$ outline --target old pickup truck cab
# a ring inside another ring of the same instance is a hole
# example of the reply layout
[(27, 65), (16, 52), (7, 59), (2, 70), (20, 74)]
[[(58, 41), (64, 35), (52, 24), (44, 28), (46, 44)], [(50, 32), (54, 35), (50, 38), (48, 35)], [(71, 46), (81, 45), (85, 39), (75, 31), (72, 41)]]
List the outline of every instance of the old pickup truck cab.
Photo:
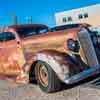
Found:
[(33, 80), (36, 79), (41, 89), (46, 92), (53, 92), (59, 90), (61, 87), (61, 82), (65, 83), (66, 84), (73, 84), (78, 82), (88, 77), (98, 73), (100, 72), (99, 60), (100, 50), (98, 43), (99, 45), (99, 40), (96, 32), (89, 30), (88, 26), (83, 24), (71, 24), (66, 26), (56, 27), (49, 29), (46, 25), (36, 24), (27, 24), (23, 25), (15, 25), (6, 27), (1, 29), (0, 34), (0, 76), (5, 77), (7, 77), (4, 79), (9, 79), (9, 78), (13, 80), (17, 83), (28, 83)]

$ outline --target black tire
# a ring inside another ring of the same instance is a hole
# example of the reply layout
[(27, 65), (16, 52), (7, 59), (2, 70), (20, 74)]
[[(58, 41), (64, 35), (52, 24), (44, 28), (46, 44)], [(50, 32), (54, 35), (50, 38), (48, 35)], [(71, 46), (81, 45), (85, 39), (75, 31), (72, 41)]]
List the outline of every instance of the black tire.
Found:
[[(61, 83), (56, 74), (48, 64), (44, 62), (40, 61), (39, 60), (35, 67), (35, 74), (37, 82), (39, 85), (41, 89), (42, 90), (47, 93), (50, 93), (59, 91), (61, 88)], [(40, 76), (41, 76), (40, 73), (41, 71), (40, 70), (41, 66), (46, 66), (44, 67), (48, 70), (46, 70), (48, 74), (47, 81), (48, 79), (48, 84), (44, 85), (43, 84), (41, 81)]]

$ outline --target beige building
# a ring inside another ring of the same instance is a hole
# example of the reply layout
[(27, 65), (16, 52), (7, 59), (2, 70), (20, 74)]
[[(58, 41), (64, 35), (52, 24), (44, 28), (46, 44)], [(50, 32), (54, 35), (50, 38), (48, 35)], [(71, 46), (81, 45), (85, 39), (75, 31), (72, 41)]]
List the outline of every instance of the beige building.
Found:
[(94, 5), (86, 7), (75, 9), (67, 11), (61, 12), (56, 13), (55, 15), (56, 21), (56, 25), (73, 24), (71, 23), (87, 23), (92, 25), (96, 27), (97, 26), (99, 25), (100, 27), (100, 4), (95, 4), (97, 5)]

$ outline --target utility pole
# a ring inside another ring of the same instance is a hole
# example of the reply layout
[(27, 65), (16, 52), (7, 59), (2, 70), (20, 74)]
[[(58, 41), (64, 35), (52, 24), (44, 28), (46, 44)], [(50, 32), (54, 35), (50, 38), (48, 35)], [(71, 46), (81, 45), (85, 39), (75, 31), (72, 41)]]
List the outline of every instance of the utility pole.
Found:
[(29, 24), (32, 24), (32, 16), (31, 16), (27, 17), (26, 21), (27, 20)]
[(13, 21), (14, 25), (17, 25), (18, 24), (18, 20), (16, 15), (13, 15)]

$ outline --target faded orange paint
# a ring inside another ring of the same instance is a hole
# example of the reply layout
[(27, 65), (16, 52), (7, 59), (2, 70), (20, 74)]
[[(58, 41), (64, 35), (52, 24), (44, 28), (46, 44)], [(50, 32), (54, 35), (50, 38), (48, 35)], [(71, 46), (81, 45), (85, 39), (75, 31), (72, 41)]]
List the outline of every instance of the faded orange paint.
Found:
[[(33, 62), (34, 64), (35, 58), (35, 54), (40, 51), (45, 50), (57, 50), (57, 51), (66, 53), (68, 51), (68, 47), (64, 48), (64, 44), (66, 41), (67, 40), (71, 38), (75, 40), (77, 40), (77, 35), (76, 33), (81, 29), (79, 28), (70, 29), (54, 32), (48, 32), (47, 34), (35, 35), (27, 37), (22, 39), (18, 36), (17, 29), (20, 28), (28, 28), (33, 27), (47, 28), (47, 26), (43, 25), (14, 25), (16, 26), (11, 26), (4, 29), (2, 30), (7, 32), (11, 32), (15, 35), (16, 39), (14, 40), (9, 41), (5, 42), (0, 42), (0, 74), (7, 75), (14, 75), (18, 76), (17, 79), (22, 80), (27, 78), (28, 80), (27, 76), (22, 77), (20, 76), (24, 76), (20, 74), (23, 73), (29, 73), (24, 71), (30, 71), (29, 70), (31, 66)], [(27, 70), (25, 70), (26, 66), (25, 65), (29, 66), (28, 67)], [(23, 34), (22, 32), (21, 34)]]

